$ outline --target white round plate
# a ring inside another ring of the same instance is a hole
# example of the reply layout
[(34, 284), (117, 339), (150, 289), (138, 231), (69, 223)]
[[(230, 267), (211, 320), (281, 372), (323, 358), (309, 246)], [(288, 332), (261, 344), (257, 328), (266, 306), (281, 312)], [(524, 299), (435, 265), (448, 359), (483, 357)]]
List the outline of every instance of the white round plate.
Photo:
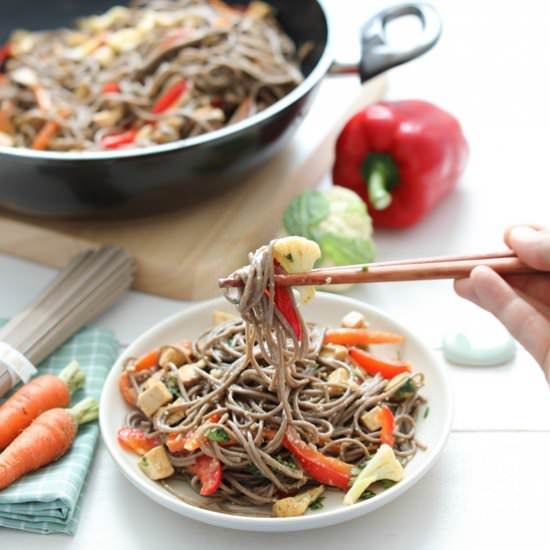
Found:
[(329, 490), (322, 510), (308, 513), (303, 517), (282, 518), (241, 516), (210, 511), (185, 503), (145, 476), (138, 467), (136, 456), (122, 449), (117, 443), (116, 434), (130, 409), (118, 392), (118, 379), (126, 357), (138, 356), (158, 346), (179, 341), (184, 338), (193, 338), (212, 325), (212, 314), (214, 310), (222, 310), (234, 313), (231, 305), (222, 297), (199, 304), (169, 318), (150, 329), (131, 344), (116, 362), (107, 379), (102, 393), (100, 407), (100, 424), (102, 436), (113, 458), (125, 476), (140, 490), (161, 505), (190, 518), (221, 527), (255, 531), (295, 531), (327, 526), (347, 521), (370, 512), (391, 501), (414, 485), (430, 468), (441, 451), (450, 431), (452, 412), (452, 399), (449, 380), (444, 368), (429, 349), (411, 331), (378, 310), (358, 301), (337, 295), (320, 292), (303, 310), (304, 318), (308, 321), (336, 327), (344, 315), (352, 310), (360, 311), (366, 316), (372, 328), (397, 332), (405, 336), (405, 341), (401, 346), (402, 356), (412, 362), (414, 369), (425, 373), (426, 383), (421, 393), (428, 399), (430, 414), (419, 419), (417, 430), (418, 439), (427, 446), (427, 451), (419, 451), (410, 463), (406, 466), (404, 479), (375, 497), (350, 506), (342, 505), (343, 493)]

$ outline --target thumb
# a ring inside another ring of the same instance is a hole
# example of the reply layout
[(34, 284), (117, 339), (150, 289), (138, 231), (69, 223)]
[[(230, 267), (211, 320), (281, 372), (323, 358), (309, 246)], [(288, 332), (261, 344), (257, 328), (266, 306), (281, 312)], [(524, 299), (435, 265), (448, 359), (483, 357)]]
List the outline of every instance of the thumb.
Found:
[(521, 261), (537, 270), (550, 271), (550, 230), (546, 229), (539, 229), (532, 226), (524, 225), (517, 225), (510, 228), (505, 235), (505, 241), (509, 247), (513, 249)]

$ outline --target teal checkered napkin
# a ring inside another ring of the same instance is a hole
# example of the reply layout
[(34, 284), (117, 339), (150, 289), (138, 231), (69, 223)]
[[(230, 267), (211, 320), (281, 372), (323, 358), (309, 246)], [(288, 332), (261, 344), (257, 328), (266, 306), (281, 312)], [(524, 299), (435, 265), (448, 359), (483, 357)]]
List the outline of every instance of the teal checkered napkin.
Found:
[[(80, 513), (80, 502), (83, 488), (93, 455), (99, 432), (97, 421), (80, 427), (79, 432), (71, 449), (66, 455), (56, 462), (24, 477), (0, 493), (0, 527), (8, 527), (36, 533), (58, 533), (73, 534), (77, 526)], [(71, 403), (75, 404), (85, 397), (90, 396), (99, 399), (104, 381), (119, 352), (119, 346), (112, 333), (105, 329), (93, 327), (81, 330), (38, 367), (39, 373), (51, 373), (58, 374), (73, 358), (78, 361), (87, 378), (85, 387), (73, 394)]]

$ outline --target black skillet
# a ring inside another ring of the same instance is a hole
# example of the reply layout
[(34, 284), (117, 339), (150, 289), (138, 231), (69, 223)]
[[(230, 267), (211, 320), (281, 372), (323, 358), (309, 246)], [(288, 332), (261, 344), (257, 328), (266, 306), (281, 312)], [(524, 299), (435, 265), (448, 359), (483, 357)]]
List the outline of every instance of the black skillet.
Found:
[[(0, 205), (17, 211), (50, 216), (79, 217), (109, 213), (118, 215), (133, 211), (154, 210), (208, 196), (238, 183), (242, 175), (272, 155), (294, 132), (314, 99), (314, 92), (327, 73), (358, 72), (362, 82), (423, 54), (437, 42), (441, 31), (440, 18), (430, 5), (413, 3), (390, 7), (380, 12), (367, 22), (361, 32), (362, 55), (359, 65), (353, 67), (335, 63), (332, 52), (332, 35), (330, 22), (321, 3), (316, 0), (268, 0), (275, 8), (282, 26), (296, 43), (313, 42), (314, 48), (304, 61), (302, 69), (306, 77), (302, 84), (269, 108), (239, 123), (193, 138), (156, 146), (117, 151), (64, 153), (0, 147)], [(26, 0), (12, 3), (0, 19), (0, 44), (7, 39), (12, 30), (22, 28), (34, 30), (68, 26), (79, 16), (103, 12), (121, 1), (105, 0)], [(419, 43), (405, 51), (393, 48), (386, 42), (385, 29), (388, 22), (404, 15), (415, 15), (423, 24)]]

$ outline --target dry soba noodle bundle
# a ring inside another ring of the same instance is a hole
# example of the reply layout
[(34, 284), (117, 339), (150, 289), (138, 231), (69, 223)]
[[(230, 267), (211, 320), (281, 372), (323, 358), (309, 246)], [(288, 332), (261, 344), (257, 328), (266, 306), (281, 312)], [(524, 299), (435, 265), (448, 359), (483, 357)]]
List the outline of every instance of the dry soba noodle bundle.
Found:
[(233, 274), (243, 280), (243, 287), (229, 291), (227, 299), (236, 304), (242, 319), (218, 313), (215, 326), (193, 342), (166, 346), (129, 363), (121, 378), (121, 390), (127, 401), (137, 407), (118, 436), (123, 446), (146, 455), (140, 464), (145, 473), (174, 491), (169, 479), (186, 478), (197, 492), (209, 498), (193, 503), (223, 511), (242, 512), (244, 507), (270, 505), (276, 516), (302, 515), (310, 505), (319, 506), (318, 498), (326, 485), (347, 491), (345, 503), (372, 496), (389, 484), (387, 480), (400, 481), (404, 464), (413, 457), (419, 446), (415, 439), (416, 417), (425, 400), (417, 394), (424, 380), (406, 361), (381, 359), (367, 342), (400, 342), (400, 335), (369, 330), (362, 316), (353, 312), (343, 320), (344, 327), (336, 330), (303, 323), (291, 290), (274, 286), (274, 272), (283, 268), (302, 271), (313, 266), (316, 243), (291, 236), (258, 249), (250, 258), (250, 265)]
[(102, 15), (80, 19), (75, 28), (38, 32), (16, 31), (0, 52), (0, 145), (66, 151), (114, 149), (163, 143), (194, 136), (234, 123), (265, 109), (298, 85), (303, 79), (299, 66), (301, 55), (291, 40), (280, 28), (269, 5), (254, 1), (246, 8), (231, 7), (220, 0), (151, 0), (134, 3), (130, 8), (117, 6)]

